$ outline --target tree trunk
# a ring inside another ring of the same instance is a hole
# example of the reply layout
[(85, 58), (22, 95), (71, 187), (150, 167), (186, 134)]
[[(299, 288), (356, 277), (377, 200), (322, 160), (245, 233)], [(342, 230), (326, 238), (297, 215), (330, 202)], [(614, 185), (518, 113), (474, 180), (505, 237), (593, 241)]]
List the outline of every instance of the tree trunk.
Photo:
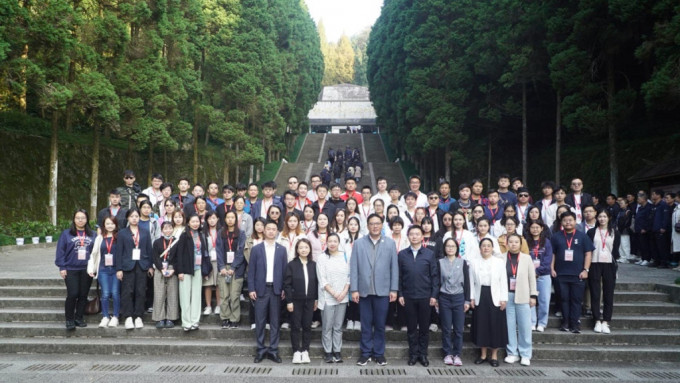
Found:
[(49, 206), (51, 223), (56, 226), (57, 224), (57, 197), (58, 175), (58, 131), (59, 113), (54, 110), (52, 117), (52, 135), (51, 140), (50, 163), (50, 173), (49, 196)]
[[(67, 103), (65, 115), (65, 128), (67, 132), (72, 132), (72, 120), (74, 105), (72, 100)], [(68, 83), (71, 84), (75, 81), (75, 61), (71, 60), (69, 65), (68, 74)]]
[(253, 183), (254, 177), (254, 165), (251, 164), (249, 167), (249, 179), (248, 184)]
[(229, 184), (229, 163), (226, 155), (224, 156), (223, 175), (223, 184)]
[(528, 181), (527, 162), (527, 150), (528, 152), (527, 143), (527, 100), (526, 81), (522, 85), (522, 180), (525, 185)]
[(209, 143), (209, 133), (210, 133), (209, 129), (206, 129), (206, 131), (204, 145), (207, 147)]
[(153, 172), (154, 149), (154, 143), (153, 139), (149, 139), (149, 146), (148, 167), (148, 180), (146, 184), (151, 185), (152, 176)]
[[(19, 98), (19, 106), (22, 113), (25, 113), (27, 108), (26, 94), (27, 90), (26, 66), (23, 63), (20, 73), (21, 79), (23, 86)], [(28, 51), (29, 47), (28, 44), (25, 44), (22, 53), (21, 57), (23, 62), (27, 62), (28, 58)]]
[(556, 185), (560, 185), (560, 178), (561, 156), (561, 92), (562, 91), (558, 90), (556, 100), (556, 132), (555, 165), (555, 181)]
[(133, 143), (131, 139), (128, 139), (127, 161), (126, 168), (127, 169), (131, 169), (132, 167), (132, 157), (133, 149), (132, 151)]
[(236, 155), (235, 177), (235, 183), (239, 183), (240, 175), (239, 155), (240, 149), (240, 145), (238, 142), (236, 145)]
[(450, 181), (451, 177), (451, 155), (450, 150), (446, 149), (445, 150), (445, 154), (444, 175), (447, 181)]
[(487, 187), (488, 189), (492, 188), (491, 185), (491, 180), (492, 160), (492, 143), (491, 134), (489, 135), (488, 146), (488, 154), (487, 175)]
[(607, 97), (609, 113), (608, 114), (608, 141), (609, 151), (610, 183), (611, 193), (618, 195), (618, 166), (616, 158), (616, 138), (617, 134), (616, 129), (616, 117), (614, 114), (614, 109), (615, 82), (614, 63), (613, 58), (610, 54), (607, 61)]
[(167, 149), (164, 149), (163, 152), (163, 163), (164, 165), (163, 170), (163, 174), (167, 182), (169, 182), (170, 178), (168, 172), (167, 153)]
[(198, 124), (195, 120), (193, 127), (192, 141), (193, 151), (193, 182), (194, 184), (198, 182)]
[(90, 217), (94, 219), (97, 217), (97, 203), (98, 185), (98, 181), (99, 159), (100, 155), (99, 151), (100, 147), (100, 128), (95, 125), (93, 134), (92, 163), (91, 175), (90, 194)]

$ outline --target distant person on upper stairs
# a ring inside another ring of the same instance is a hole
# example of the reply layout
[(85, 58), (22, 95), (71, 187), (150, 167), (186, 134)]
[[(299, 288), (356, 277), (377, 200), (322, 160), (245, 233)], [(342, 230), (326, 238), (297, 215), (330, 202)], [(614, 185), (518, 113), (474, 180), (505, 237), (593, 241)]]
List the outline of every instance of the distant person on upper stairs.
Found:
[(340, 183), (341, 178), (343, 170), (343, 161), (339, 157), (334, 164), (332, 169), (333, 177), (335, 181), (335, 183)]
[(332, 175), (330, 170), (330, 166), (328, 164), (324, 166), (324, 167), (320, 174), (321, 182), (322, 183), (326, 185), (330, 185), (332, 179)]
[(336, 158), (336, 154), (335, 150), (331, 147), (329, 147), (329, 149), (327, 153), (328, 155), (328, 160), (331, 164), (331, 165), (335, 162)]

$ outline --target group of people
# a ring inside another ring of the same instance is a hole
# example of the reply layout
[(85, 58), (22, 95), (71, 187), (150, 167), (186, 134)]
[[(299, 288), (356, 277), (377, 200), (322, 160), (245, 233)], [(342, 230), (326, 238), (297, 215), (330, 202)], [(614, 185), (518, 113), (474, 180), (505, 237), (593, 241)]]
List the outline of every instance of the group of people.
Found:
[[(441, 330), (443, 363), (460, 367), (466, 314), (470, 311), (472, 341), (481, 351), (474, 364), (488, 363), (498, 367), (498, 349), (506, 348), (505, 362), (529, 365), (532, 355), (532, 331), (545, 331), (553, 288), (562, 331), (580, 333), (582, 308), (593, 315), (595, 333), (610, 333), (617, 263), (640, 255), (640, 264), (662, 266), (677, 265), (680, 217), (676, 194), (653, 190), (650, 202), (641, 190), (630, 203), (627, 197), (608, 196), (602, 207), (584, 190), (581, 179), (571, 180), (571, 191), (547, 181), (541, 185), (542, 198), (534, 202), (522, 181), (501, 174), (497, 189), (486, 190), (479, 179), (458, 186), (458, 200), (451, 196), (449, 182), (442, 182), (438, 192), (421, 193), (421, 178), (416, 175), (409, 177), (409, 190), (403, 193), (379, 176), (375, 193), (368, 185), (357, 191), (357, 180), (348, 176), (343, 186), (323, 183), (321, 175), (313, 175), (309, 183), (290, 176), (286, 190), (279, 196), (275, 182), (221, 187), (212, 182), (205, 186), (180, 179), (176, 188), (155, 173), (150, 187), (141, 191), (131, 170), (124, 171), (125, 186), (109, 191), (109, 205), (98, 213), (96, 230), (91, 228), (86, 210), (75, 211), (71, 227), (63, 232), (58, 242), (55, 262), (68, 289), (65, 305), (66, 329), (85, 327), (84, 310), (93, 278), (97, 279), (102, 289), (102, 327), (115, 327), (123, 320), (126, 329), (143, 328), (143, 312), (150, 311), (158, 329), (171, 328), (179, 321), (184, 331), (198, 331), (202, 315), (220, 315), (222, 329), (240, 327), (242, 301), (250, 301), (249, 319), (257, 341), (256, 364), (266, 358), (281, 363), (278, 348), (280, 329), (290, 329), (294, 363), (308, 363), (312, 328), (321, 327), (325, 363), (342, 363), (343, 329), (361, 331), (359, 365), (385, 364), (385, 331), (402, 329), (408, 333), (409, 365), (428, 365), (429, 332)], [(270, 329), (268, 346), (264, 330)]]
[(324, 184), (330, 185), (332, 180), (336, 183), (340, 183), (342, 176), (346, 180), (350, 178), (354, 179), (356, 182), (360, 182), (362, 175), (362, 171), (364, 166), (361, 160), (361, 155), (359, 149), (346, 146), (344, 151), (340, 148), (336, 149), (329, 147), (327, 160), (320, 174), (321, 179)]

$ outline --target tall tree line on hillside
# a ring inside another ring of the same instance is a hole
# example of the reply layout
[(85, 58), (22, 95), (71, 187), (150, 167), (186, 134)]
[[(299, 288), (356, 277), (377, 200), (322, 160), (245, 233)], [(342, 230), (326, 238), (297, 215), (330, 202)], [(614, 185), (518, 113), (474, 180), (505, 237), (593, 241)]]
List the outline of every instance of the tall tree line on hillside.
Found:
[(252, 177), (255, 168), (279, 157), (289, 140), (306, 126), (306, 117), (320, 90), (324, 66), (317, 30), (303, 1), (275, 0), (11, 0), (0, 3), (0, 111), (17, 111), (37, 116), (51, 122), (52, 130), (50, 197), (51, 220), (56, 223), (56, 207), (58, 162), (58, 134), (60, 130), (92, 133), (94, 154), (91, 166), (91, 212), (96, 211), (99, 142), (101, 135), (127, 140), (129, 152), (146, 150), (149, 157), (148, 179), (151, 174), (154, 154), (183, 150), (193, 150), (193, 179), (197, 182), (199, 142), (223, 145), (224, 182), (241, 179), (247, 166)]
[(366, 77), (367, 58), (366, 51), (370, 29), (368, 28), (355, 35), (349, 37), (343, 34), (337, 42), (328, 42), (325, 32), (323, 21), (319, 21), (318, 26), (318, 31), (321, 44), (321, 50), (324, 57), (324, 73), (322, 85), (325, 86), (348, 83), (365, 86), (368, 85)]
[[(369, 38), (367, 76), (372, 100), (382, 127), (388, 131), (391, 143), (402, 156), (411, 158), (431, 185), (441, 176), (478, 176), (485, 173), (514, 172), (521, 168), (524, 181), (538, 183), (527, 171), (540, 148), (552, 147), (555, 151), (555, 179), (575, 173), (561, 167), (561, 148), (566, 137), (571, 143), (604, 142), (608, 155), (608, 163), (594, 164), (609, 181), (608, 189), (617, 194), (624, 182), (619, 177), (618, 145), (621, 137), (650, 132), (649, 126), (662, 127), (671, 132), (678, 127), (676, 115), (680, 108), (680, 69), (680, 2), (669, 0), (622, 1), (598, 0), (525, 2), (516, 0), (495, 0), (489, 1), (396, 0), (385, 3)], [(502, 158), (502, 166), (492, 169), (492, 164), (495, 158)]]

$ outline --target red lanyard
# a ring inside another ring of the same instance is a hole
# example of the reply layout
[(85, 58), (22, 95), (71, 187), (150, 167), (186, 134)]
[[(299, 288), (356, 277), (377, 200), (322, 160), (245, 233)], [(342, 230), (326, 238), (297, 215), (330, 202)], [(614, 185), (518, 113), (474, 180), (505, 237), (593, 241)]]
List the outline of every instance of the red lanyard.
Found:
[(495, 225), (496, 220), (496, 216), (500, 208), (498, 206), (495, 210), (490, 208), (488, 208), (492, 215), (492, 220)]
[(569, 250), (571, 250), (571, 246), (574, 238), (575, 237), (575, 233), (576, 232), (572, 233), (571, 239), (567, 238), (566, 231), (564, 230), (562, 230), (565, 237), (566, 243)]
[(226, 201), (225, 200), (224, 206), (224, 210), (225, 214), (233, 209), (233, 204), (231, 205), (227, 205)]
[(539, 259), (539, 243), (536, 243), (536, 244), (533, 249), (534, 253), (536, 259)]
[(229, 250), (229, 251), (233, 251), (233, 243), (234, 239), (232, 237), (231, 239), (228, 233), (227, 235), (227, 239)]
[[(216, 198), (208, 197), (208, 198), (216, 207), (218, 204), (218, 200)], [(226, 206), (226, 203), (225, 204)]]
[(454, 233), (455, 235), (455, 239), (458, 245), (460, 245), (461, 242), (463, 237), (464, 232), (461, 228), (460, 232), (461, 232), (460, 236), (458, 236), (458, 232), (457, 229)]
[(528, 206), (524, 208), (524, 210), (523, 212), (521, 208), (518, 204), (517, 209), (521, 216), (523, 222), (526, 218), (526, 212), (528, 208)]
[(200, 253), (201, 245), (200, 239), (197, 233), (192, 231), (192, 236), (196, 250), (196, 251)]
[(305, 225), (305, 234), (308, 235), (310, 233), (312, 225), (305, 222), (304, 227)]
[(216, 248), (216, 246), (217, 232), (215, 228), (214, 233), (213, 235), (213, 231), (209, 229), (209, 236), (211, 239), (211, 243), (212, 241), (213, 248)]
[(605, 250), (606, 246), (606, 239), (608, 235), (608, 230), (605, 230), (604, 234), (603, 236), (601, 229), (600, 231), (599, 229), (602, 243), (602, 249)]
[(114, 238), (112, 237), (110, 237), (110, 241), (107, 241), (107, 238), (104, 239), (106, 247), (107, 247), (107, 254), (111, 254), (112, 245), (114, 240)]
[(179, 202), (180, 209), (181, 207), (183, 210), (183, 198), (181, 194), (178, 194)]
[(318, 234), (325, 236), (323, 237), (324, 239), (322, 241), (320, 237), (320, 241), (322, 246), (322, 251), (325, 251), (327, 246), (327, 240), (328, 234), (326, 233), (320, 233)]
[(507, 254), (508, 258), (508, 260), (510, 263), (512, 273), (514, 278), (516, 277), (518, 265), (519, 259), (519, 255), (518, 257), (518, 261), (517, 263), (513, 265), (509, 251)]
[[(437, 212), (437, 210), (436, 208), (435, 208), (433, 213), (431, 209), (429, 209), (430, 213), (431, 214), (429, 214), (432, 219), (436, 214)], [(434, 222), (434, 219), (433, 220)]]
[(135, 244), (135, 248), (139, 248), (139, 230), (138, 228), (136, 233), (133, 233), (133, 240)]
[(364, 209), (363, 205), (362, 203), (361, 208), (363, 212), (365, 217), (368, 217), (371, 208), (369, 204), (368, 210)]
[(87, 237), (85, 232), (84, 231), (82, 237), (78, 231), (77, 234), (77, 235), (80, 242), (80, 248), (85, 247), (85, 240)]
[(295, 237), (292, 237), (291, 239), (290, 235), (287, 239), (289, 243), (289, 250), (293, 250), (294, 243), (295, 241)]
[[(171, 246), (174, 238), (172, 236), (169, 241), (166, 243), (165, 239), (163, 239), (164, 250), (166, 250), (168, 246)], [(163, 260), (167, 260), (168, 253), (166, 251), (165, 254), (163, 258)]]

